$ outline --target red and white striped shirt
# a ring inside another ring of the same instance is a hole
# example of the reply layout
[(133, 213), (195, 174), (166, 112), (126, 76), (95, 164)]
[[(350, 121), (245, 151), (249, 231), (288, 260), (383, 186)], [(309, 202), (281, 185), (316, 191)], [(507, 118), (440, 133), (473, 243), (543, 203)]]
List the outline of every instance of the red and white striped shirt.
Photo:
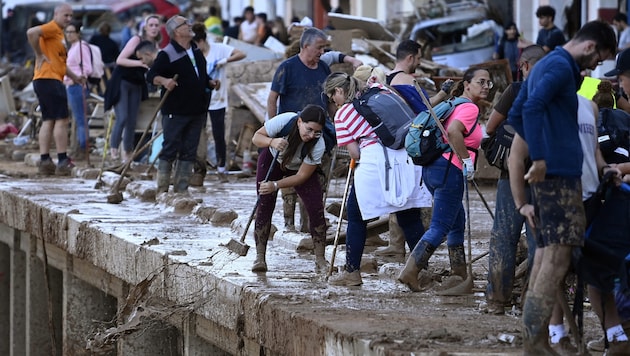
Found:
[(338, 146), (345, 146), (355, 141), (359, 142), (361, 148), (377, 143), (377, 137), (371, 125), (357, 112), (352, 103), (346, 103), (337, 110), (334, 120)]

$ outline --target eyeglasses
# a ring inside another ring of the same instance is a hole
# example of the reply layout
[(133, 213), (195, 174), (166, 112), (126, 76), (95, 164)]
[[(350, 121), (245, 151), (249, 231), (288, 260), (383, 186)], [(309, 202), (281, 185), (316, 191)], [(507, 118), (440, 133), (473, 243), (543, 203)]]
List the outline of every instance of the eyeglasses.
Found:
[(305, 127), (306, 133), (306, 134), (315, 138), (320, 138), (322, 135), (322, 131), (320, 130), (315, 130), (307, 126)]
[(189, 25), (190, 27), (192, 24), (193, 23), (189, 20), (187, 20), (182, 23), (176, 26), (175, 29), (177, 29), (185, 25)]
[(64, 31), (66, 34), (77, 33), (77, 31), (71, 30), (68, 30)]
[(597, 66), (603, 65), (602, 64), (603, 62), (599, 49), (596, 48), (597, 55), (598, 57)]
[(486, 86), (489, 88), (487, 89), (492, 89), (494, 85), (494, 83), (490, 80), (480, 79), (480, 80), (476, 82), (476, 83), (482, 87)]

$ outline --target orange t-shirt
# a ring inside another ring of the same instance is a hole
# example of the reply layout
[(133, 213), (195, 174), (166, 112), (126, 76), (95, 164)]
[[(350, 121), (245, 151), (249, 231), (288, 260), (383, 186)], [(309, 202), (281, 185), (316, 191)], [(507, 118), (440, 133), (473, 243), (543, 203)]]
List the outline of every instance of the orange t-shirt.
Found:
[(43, 62), (40, 69), (35, 68), (33, 79), (55, 79), (62, 81), (64, 76), (66, 73), (66, 64), (67, 52), (64, 41), (63, 29), (54, 21), (41, 25), (41, 35), (39, 39), (39, 45), (43, 54), (48, 58), (49, 62)]

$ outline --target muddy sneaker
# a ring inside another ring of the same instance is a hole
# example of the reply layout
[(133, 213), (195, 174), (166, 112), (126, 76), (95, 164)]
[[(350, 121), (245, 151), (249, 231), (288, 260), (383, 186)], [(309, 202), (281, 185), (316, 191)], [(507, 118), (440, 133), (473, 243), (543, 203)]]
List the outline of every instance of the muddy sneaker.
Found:
[(605, 342), (604, 337), (606, 336), (601, 336), (599, 339), (590, 341), (587, 344), (587, 348), (589, 351), (604, 352), (605, 350)]
[(218, 174), (217, 172), (217, 176), (220, 183), (229, 183), (229, 181), (227, 173), (223, 172), (219, 172)]
[(485, 310), (486, 314), (499, 315), (504, 315), (505, 313), (505, 307), (503, 303), (494, 301), (487, 301), (487, 306)]
[(359, 286), (362, 284), (362, 280), (359, 269), (352, 272), (348, 272), (344, 270), (342, 273), (330, 278), (329, 280), (329, 284), (339, 286)]
[(71, 159), (67, 158), (59, 162), (55, 170), (54, 174), (58, 176), (68, 176), (72, 173), (72, 168), (75, 167), (75, 166)]
[(552, 349), (560, 355), (577, 355), (578, 351), (576, 347), (572, 345), (569, 337), (565, 336), (560, 339), (558, 343), (552, 343), (550, 344)]
[(38, 173), (44, 175), (51, 175), (55, 174), (56, 169), (56, 165), (55, 164), (51, 159), (47, 159), (47, 160), (40, 161), (38, 165)]

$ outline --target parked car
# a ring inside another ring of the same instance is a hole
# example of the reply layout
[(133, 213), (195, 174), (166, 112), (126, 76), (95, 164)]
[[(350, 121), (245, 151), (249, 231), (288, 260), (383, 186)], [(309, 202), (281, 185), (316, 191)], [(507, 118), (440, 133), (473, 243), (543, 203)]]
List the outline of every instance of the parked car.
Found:
[(431, 60), (437, 63), (464, 70), (471, 65), (491, 60), (494, 50), (496, 25), (493, 20), (488, 20), (486, 7), (482, 4), (466, 2), (465, 4), (461, 3), (451, 4), (442, 12), (433, 10), (433, 18), (420, 19), (411, 30), (410, 39), (422, 43), (424, 47), (431, 47)]

